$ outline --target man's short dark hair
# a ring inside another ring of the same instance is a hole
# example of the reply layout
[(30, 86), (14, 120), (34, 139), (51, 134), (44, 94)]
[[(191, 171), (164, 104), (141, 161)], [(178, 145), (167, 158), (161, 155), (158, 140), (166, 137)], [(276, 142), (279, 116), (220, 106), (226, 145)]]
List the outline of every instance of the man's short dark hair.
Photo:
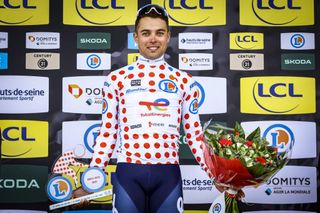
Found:
[(165, 21), (167, 26), (167, 30), (169, 31), (168, 14), (166, 10), (162, 7), (158, 5), (154, 4), (149, 4), (142, 7), (138, 10), (136, 19), (135, 24), (135, 29), (136, 31), (141, 18), (145, 17), (158, 18), (159, 18)]

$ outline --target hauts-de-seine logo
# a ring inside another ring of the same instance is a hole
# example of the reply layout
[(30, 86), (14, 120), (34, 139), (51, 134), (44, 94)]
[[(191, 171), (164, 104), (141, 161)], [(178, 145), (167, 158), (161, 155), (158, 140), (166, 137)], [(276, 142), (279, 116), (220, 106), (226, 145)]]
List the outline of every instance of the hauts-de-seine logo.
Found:
[(293, 131), (287, 126), (283, 124), (274, 124), (270, 126), (263, 132), (263, 136), (262, 137), (267, 139), (271, 144), (270, 145), (277, 148), (280, 153), (289, 150), (291, 150), (295, 142), (295, 139)]
[(256, 77), (240, 78), (240, 108), (242, 113), (265, 114), (298, 114), (315, 113), (316, 106), (315, 89), (315, 78), (301, 77), (277, 76), (273, 77)]
[(157, 4), (162, 6), (168, 11), (169, 17), (169, 21), (171, 26), (204, 26), (225, 25), (226, 23), (226, 0), (215, 0), (217, 1), (208, 0), (152, 0), (152, 4)]
[(49, 24), (49, 0), (36, 1), (32, 0), (4, 0), (0, 2), (0, 25), (14, 26), (33, 25), (38, 25)]
[(67, 25), (76, 25), (109, 26), (115, 26), (134, 25), (135, 16), (138, 8), (137, 1), (113, 0), (102, 1), (96, 0), (63, 0), (63, 23)]
[(314, 0), (306, 0), (302, 1), (296, 0), (251, 0), (252, 1), (244, 0), (240, 0), (239, 4), (240, 6), (240, 25), (265, 26), (299, 26), (314, 25)]

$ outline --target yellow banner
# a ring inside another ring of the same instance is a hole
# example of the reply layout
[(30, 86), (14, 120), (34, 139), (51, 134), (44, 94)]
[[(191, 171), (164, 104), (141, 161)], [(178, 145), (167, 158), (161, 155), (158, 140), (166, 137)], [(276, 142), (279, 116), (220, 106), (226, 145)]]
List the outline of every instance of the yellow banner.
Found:
[(207, 26), (226, 25), (226, 0), (182, 0), (152, 0), (151, 2), (154, 4), (158, 4), (166, 9), (170, 17), (169, 22), (169, 26)]
[(241, 113), (262, 114), (299, 114), (316, 113), (316, 107), (315, 84), (315, 78), (303, 77), (276, 76), (274, 77), (249, 77), (240, 79), (240, 109)]
[(25, 1), (19, 0), (14, 0), (6, 1), (2, 0), (0, 3), (0, 25), (9, 26), (15, 26), (38, 25), (44, 25), (49, 24), (49, 0), (23, 0)]
[(0, 126), (2, 143), (2, 147), (1, 158), (29, 158), (48, 157), (48, 122), (41, 121), (19, 120), (0, 120)]
[(94, 0), (96, 1), (88, 0), (63, 0), (63, 24), (68, 25), (93, 26), (115, 26), (134, 25), (135, 20), (137, 11), (137, 1), (117, 0)]
[(140, 55), (139, 53), (129, 53), (128, 56), (128, 61), (127, 59), (128, 63), (129, 64), (136, 62), (138, 58)]
[(230, 33), (229, 41), (230, 47), (230, 49), (241, 50), (259, 50), (264, 49), (264, 37), (263, 33), (245, 32), (239, 32), (237, 33)]
[[(115, 172), (116, 168), (116, 166), (114, 165), (108, 165), (105, 172), (106, 172), (106, 180), (107, 184), (106, 185), (101, 191), (114, 188), (113, 187), (113, 185), (111, 183), (111, 174)], [(68, 166), (73, 170), (74, 170), (77, 176), (76, 178), (77, 178), (79, 185), (81, 185), (80, 181), (81, 179), (81, 174), (89, 167), (87, 166), (83, 167), (75, 166)], [(107, 197), (103, 197), (92, 200), (91, 201), (92, 204), (111, 204), (112, 202), (112, 196), (105, 196)], [(66, 175), (62, 175), (65, 177), (71, 182), (73, 189), (75, 189), (75, 182), (73, 177)]]
[(263, 26), (277, 26), (281, 27), (286, 26), (301, 26), (314, 25), (314, 0), (251, 0), (239, 0), (240, 10), (240, 25)]

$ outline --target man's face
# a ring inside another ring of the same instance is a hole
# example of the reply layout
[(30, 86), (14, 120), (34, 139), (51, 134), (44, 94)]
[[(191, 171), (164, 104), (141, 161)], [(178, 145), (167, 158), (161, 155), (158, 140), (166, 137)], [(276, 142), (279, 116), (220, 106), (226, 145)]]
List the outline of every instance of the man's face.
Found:
[(140, 20), (135, 33), (134, 34), (134, 40), (138, 45), (140, 54), (148, 59), (156, 59), (162, 56), (165, 52), (167, 48), (170, 38), (170, 33), (167, 28), (166, 22), (159, 18), (144, 17), (140, 19)]

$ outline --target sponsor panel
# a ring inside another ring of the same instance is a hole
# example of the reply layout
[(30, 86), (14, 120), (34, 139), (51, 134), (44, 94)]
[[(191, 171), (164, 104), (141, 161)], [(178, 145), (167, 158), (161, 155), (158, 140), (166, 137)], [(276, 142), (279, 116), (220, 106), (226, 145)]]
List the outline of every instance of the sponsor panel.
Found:
[(300, 114), (315, 113), (316, 109), (315, 82), (315, 78), (305, 77), (275, 76), (269, 77), (260, 76), (262, 77), (249, 77), (240, 79), (240, 109), (241, 113), (262, 114)]
[(209, 178), (205, 171), (203, 171), (199, 165), (181, 165), (180, 167), (181, 171), (183, 187), (184, 203), (187, 204), (199, 204), (212, 203), (219, 193), (218, 191), (213, 184), (212, 180), (210, 179)]
[(314, 25), (314, 0), (309, 0), (302, 1), (288, 0), (279, 1), (273, 0), (265, 1), (261, 0), (239, 0), (240, 12), (240, 25), (261, 26), (279, 27), (302, 26)]
[(9, 114), (40, 113), (49, 111), (49, 77), (24, 76), (12, 76), (8, 75), (6, 76), (1, 76), (0, 81), (0, 113)]
[(0, 32), (0, 49), (4, 49), (8, 48), (8, 33), (6, 32)]
[(233, 53), (234, 54), (230, 54), (230, 70), (237, 70), (248, 71), (263, 70), (264, 68), (264, 54), (251, 53), (247, 53), (243, 54)]
[(26, 53), (26, 69), (33, 70), (55, 70), (60, 69), (60, 53), (39, 52), (38, 52), (36, 53)]
[(139, 56), (141, 55), (138, 53), (129, 53), (128, 56), (128, 60), (127, 58), (128, 62), (126, 63), (131, 64), (137, 61)]
[(188, 70), (192, 71), (199, 70), (212, 70), (213, 68), (213, 63), (212, 54), (202, 53), (187, 53), (183, 54), (179, 54), (179, 69), (184, 70)]
[(153, 4), (157, 4), (163, 7), (168, 11), (169, 17), (169, 26), (207, 26), (226, 25), (226, 0), (219, 0), (215, 1), (205, 0), (191, 0), (187, 1), (173, 0), (152, 0), (151, 3)]
[(120, 26), (133, 25), (136, 18), (136, 14), (138, 7), (138, 2), (136, 1), (117, 0), (107, 1), (101, 1), (79, 0), (63, 0), (63, 24), (68, 25), (93, 26)]
[(112, 210), (74, 210), (72, 211), (62, 211), (62, 213), (112, 213)]
[(0, 213), (27, 213), (25, 212), (32, 213), (47, 213), (47, 211), (30, 210), (22, 210), (6, 209), (2, 209), (1, 211), (0, 209)]
[(281, 69), (284, 70), (314, 70), (315, 68), (315, 58), (314, 54), (308, 54), (304, 53), (294, 54), (288, 53), (290, 54), (281, 54)]
[(98, 114), (102, 114), (102, 104), (103, 100), (102, 95), (102, 89), (104, 84), (105, 76), (82, 76), (80, 77), (64, 77), (63, 80), (63, 89), (62, 87), (63, 95), (62, 93), (63, 103), (62, 110), (63, 112), (76, 113)]
[(315, 40), (314, 33), (309, 33), (295, 32), (293, 33), (281, 33), (280, 37), (281, 43), (281, 49), (290, 50), (310, 50), (315, 49)]
[(77, 54), (77, 69), (80, 70), (110, 70), (111, 66), (111, 54), (105, 53), (81, 53)]
[(0, 203), (26, 203), (47, 202), (48, 200), (45, 191), (45, 186), (47, 182), (48, 174), (48, 167), (44, 166), (27, 165), (0, 165), (0, 187), (1, 191), (0, 196)]
[(49, 24), (49, 0), (35, 1), (28, 0), (20, 1), (11, 1), (8, 0), (0, 2), (0, 25), (7, 26), (15, 26), (38, 25), (42, 25)]
[(291, 204), (308, 203), (312, 203), (317, 202), (317, 178), (316, 174), (317, 170), (316, 167), (294, 166), (286, 166), (273, 176), (267, 180), (267, 182), (263, 184), (256, 188), (244, 188), (244, 192), (248, 203), (275, 204)]
[(0, 130), (1, 136), (0, 140), (2, 144), (1, 157), (4, 158), (31, 158), (48, 157), (48, 122), (44, 121), (18, 120), (0, 120)]
[(128, 33), (128, 42), (127, 46), (128, 44), (128, 49), (133, 49), (138, 50), (138, 45), (134, 40), (133, 33)]
[[(201, 114), (213, 114), (226, 113), (227, 109), (227, 85), (226, 78), (210, 77), (203, 77), (195, 76), (193, 77), (196, 82), (192, 87), (196, 87), (197, 92), (198, 96), (198, 113)], [(219, 102), (216, 101), (219, 100)]]
[(229, 43), (230, 49), (239, 50), (260, 50), (264, 49), (264, 35), (263, 33), (249, 32), (237, 32), (235, 33), (230, 33), (229, 38)]
[(26, 33), (26, 48), (29, 49), (59, 49), (60, 47), (60, 33), (52, 32), (30, 32)]
[[(93, 146), (98, 135), (99, 129), (100, 131), (101, 120), (93, 120), (89, 121), (70, 121), (62, 123), (62, 153), (72, 150), (78, 158), (82, 158), (91, 159), (93, 152)], [(112, 158), (116, 158), (116, 152), (114, 152)]]
[(84, 32), (82, 33), (77, 33), (77, 48), (80, 49), (110, 49), (111, 47), (111, 35), (110, 33), (98, 32)]
[(241, 124), (243, 127), (245, 132), (252, 132), (259, 125), (261, 132), (261, 136), (265, 138), (269, 141), (271, 146), (277, 147), (278, 151), (285, 151), (288, 147), (292, 147), (291, 159), (310, 158), (316, 158), (316, 126), (315, 122), (291, 121), (280, 121), (262, 121), (242, 122)]
[(0, 55), (0, 70), (4, 69), (8, 69), (8, 53), (1, 52)]
[(242, 213), (317, 213), (315, 212), (305, 211), (301, 211), (287, 210), (265, 210), (261, 211), (245, 211)]
[(199, 32), (199, 33), (193, 32), (195, 33), (179, 33), (178, 40), (179, 38), (179, 49), (196, 50), (202, 50), (209, 49), (213, 49), (213, 42), (212, 33)]

